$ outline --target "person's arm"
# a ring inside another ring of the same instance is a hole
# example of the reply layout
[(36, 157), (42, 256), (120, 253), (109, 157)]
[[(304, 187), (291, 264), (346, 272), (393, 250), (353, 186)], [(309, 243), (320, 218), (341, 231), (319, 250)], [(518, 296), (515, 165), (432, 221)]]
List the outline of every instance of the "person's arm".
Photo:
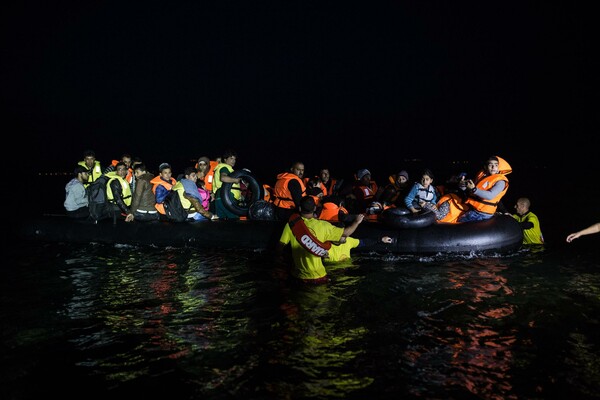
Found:
[(293, 179), (288, 182), (288, 189), (294, 202), (296, 206), (296, 209), (299, 205), (301, 200), (304, 195), (301, 188), (300, 184), (297, 180)]
[(135, 187), (135, 190), (132, 197), (132, 203), (131, 201), (130, 211), (126, 217), (125, 221), (130, 222), (134, 220), (134, 216), (133, 214), (139, 207), (144, 190), (147, 183), (143, 181), (138, 181)]
[(128, 206), (124, 203), (123, 198), (122, 188), (120, 183), (118, 179), (115, 179), (110, 182), (111, 188), (113, 195), (113, 200), (115, 203), (124, 214), (131, 214)]
[(418, 189), (417, 185), (413, 185), (413, 186), (409, 192), (406, 196), (404, 200), (405, 205), (410, 211), (414, 213), (418, 212), (419, 211), (415, 208), (414, 208), (412, 204), (416, 196)]
[(486, 200), (490, 200), (494, 198), (504, 189), (506, 185), (505, 181), (502, 180), (495, 183), (489, 190), (485, 190), (479, 189), (475, 187), (472, 189), (472, 193), (476, 196), (482, 199)]
[(358, 214), (353, 222), (349, 225), (345, 227), (342, 236), (340, 240), (342, 242), (344, 242), (346, 237), (351, 236), (355, 231), (360, 224), (364, 219), (364, 214)]
[(229, 176), (229, 172), (226, 167), (222, 167), (219, 171), (220, 171), (220, 178), (221, 182), (226, 183), (240, 183), (241, 179), (242, 178), (233, 178)]
[(199, 200), (195, 197), (187, 193), (182, 194), (186, 199), (190, 201), (194, 209), (203, 216), (208, 219), (211, 220), (213, 219), (213, 214), (202, 206)]
[(574, 233), (569, 234), (565, 240), (569, 243), (573, 241), (573, 240), (585, 235), (594, 234), (600, 232), (600, 222), (598, 222), (584, 229)]

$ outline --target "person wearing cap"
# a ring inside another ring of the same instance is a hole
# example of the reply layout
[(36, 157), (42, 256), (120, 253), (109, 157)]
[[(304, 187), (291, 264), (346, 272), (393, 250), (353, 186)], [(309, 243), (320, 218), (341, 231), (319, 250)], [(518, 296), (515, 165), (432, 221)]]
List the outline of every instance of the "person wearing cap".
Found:
[(305, 196), (300, 201), (299, 214), (292, 214), (280, 237), (277, 249), (277, 254), (283, 257), (283, 250), (290, 244), (293, 264), (291, 275), (303, 282), (315, 284), (328, 282), (327, 272), (322, 259), (328, 255), (327, 249), (332, 247), (332, 242), (345, 243), (347, 238), (354, 233), (358, 226), (364, 220), (364, 215), (359, 215), (352, 224), (344, 228), (336, 226), (327, 221), (315, 218), (316, 204), (313, 197)]
[(411, 188), (407, 171), (403, 170), (389, 176), (389, 183), (384, 188), (378, 200), (385, 206), (389, 206), (404, 207), (404, 199), (409, 192)]
[(86, 190), (84, 184), (88, 181), (89, 175), (89, 171), (85, 166), (77, 165), (74, 171), (74, 177), (65, 185), (66, 195), (64, 205), (67, 216), (71, 218), (81, 219), (89, 217), (88, 199)]
[(377, 201), (381, 193), (376, 182), (372, 179), (371, 172), (367, 169), (359, 169), (356, 174), (356, 180), (353, 184), (351, 194), (346, 197), (348, 207), (350, 212), (355, 214), (364, 213), (373, 201)]

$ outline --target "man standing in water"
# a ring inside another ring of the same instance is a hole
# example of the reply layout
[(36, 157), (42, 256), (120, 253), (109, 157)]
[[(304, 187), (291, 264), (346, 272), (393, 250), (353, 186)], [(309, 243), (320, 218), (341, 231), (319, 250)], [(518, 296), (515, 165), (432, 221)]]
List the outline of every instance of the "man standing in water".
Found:
[(328, 281), (327, 272), (321, 258), (328, 255), (328, 249), (332, 246), (331, 242), (345, 242), (347, 237), (351, 236), (364, 218), (364, 214), (359, 214), (351, 225), (344, 228), (338, 227), (326, 221), (315, 218), (316, 205), (313, 197), (305, 196), (300, 201), (300, 214), (293, 214), (284, 228), (278, 244), (278, 253), (282, 254), (284, 247), (289, 244), (291, 245), (293, 264), (292, 275), (306, 283), (323, 283)]

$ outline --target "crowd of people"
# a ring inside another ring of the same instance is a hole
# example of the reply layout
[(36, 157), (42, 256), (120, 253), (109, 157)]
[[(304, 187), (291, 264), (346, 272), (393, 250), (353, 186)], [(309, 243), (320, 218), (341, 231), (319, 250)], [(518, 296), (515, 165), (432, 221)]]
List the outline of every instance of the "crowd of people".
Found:
[[(543, 245), (544, 241), (538, 217), (530, 210), (531, 202), (527, 197), (520, 197), (514, 206), (516, 213), (509, 214), (501, 202), (509, 187), (508, 175), (513, 171), (511, 165), (500, 156), (487, 157), (475, 179), (469, 179), (464, 172), (451, 176), (444, 184), (434, 185), (434, 173), (429, 169), (423, 169), (417, 181), (411, 183), (408, 172), (404, 169), (389, 176), (387, 184), (380, 187), (366, 168), (358, 170), (350, 183), (335, 179), (328, 168), (321, 168), (316, 176), (305, 177), (305, 164), (300, 161), (293, 162), (289, 170), (279, 173), (273, 185), (264, 184), (264, 198), (273, 208), (273, 219), (287, 221), (280, 239), (280, 253), (289, 245), (294, 266), (293, 275), (303, 281), (316, 283), (325, 280), (327, 276), (323, 261), (335, 262), (350, 258), (350, 250), (361, 245), (361, 241), (350, 236), (365, 219), (376, 216), (388, 208), (403, 207), (413, 213), (434, 212), (437, 222), (446, 224), (465, 223), (490, 219), (497, 213), (512, 215), (523, 229), (523, 245)], [(158, 166), (158, 174), (153, 176), (142, 161), (124, 153), (119, 160), (112, 160), (109, 166), (103, 170), (93, 151), (87, 149), (74, 171), (74, 178), (67, 183), (64, 206), (67, 216), (79, 219), (90, 218), (87, 188), (103, 177), (110, 214), (114, 218), (121, 217), (127, 222), (146, 222), (166, 219), (164, 203), (170, 192), (176, 193), (190, 221), (237, 220), (241, 217), (228, 209), (223, 202), (223, 183), (230, 183), (232, 196), (239, 200), (245, 184), (242, 179), (232, 176), (238, 155), (233, 149), (226, 149), (221, 156), (212, 160), (206, 156), (199, 157), (196, 164), (188, 167), (175, 180), (171, 164), (163, 163)], [(568, 236), (566, 242), (600, 231), (600, 222)], [(392, 243), (392, 238), (385, 236), (379, 239), (384, 243)]]

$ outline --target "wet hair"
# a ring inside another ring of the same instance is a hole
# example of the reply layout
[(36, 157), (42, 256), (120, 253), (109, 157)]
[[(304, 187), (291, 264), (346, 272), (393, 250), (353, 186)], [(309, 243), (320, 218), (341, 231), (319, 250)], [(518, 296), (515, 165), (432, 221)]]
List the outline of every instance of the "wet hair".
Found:
[(94, 151), (92, 150), (85, 150), (83, 154), (83, 156), (84, 158), (89, 157), (90, 157), (90, 156), (95, 158), (96, 156)]
[(314, 198), (310, 196), (304, 196), (300, 201), (299, 205), (301, 213), (311, 213), (315, 212), (316, 208), (316, 204)]

